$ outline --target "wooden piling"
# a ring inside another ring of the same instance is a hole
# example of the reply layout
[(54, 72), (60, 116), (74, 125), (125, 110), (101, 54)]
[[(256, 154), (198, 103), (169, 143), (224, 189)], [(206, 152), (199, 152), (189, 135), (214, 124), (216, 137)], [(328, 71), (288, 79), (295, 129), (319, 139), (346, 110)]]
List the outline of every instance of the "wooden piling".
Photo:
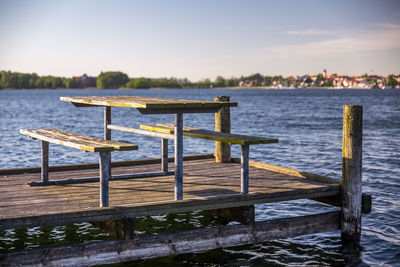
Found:
[(342, 156), (342, 207), (341, 230), (341, 234), (342, 242), (345, 248), (357, 248), (359, 245), (361, 230), (362, 198), (362, 120), (363, 110), (362, 106), (357, 106), (345, 105), (343, 112), (343, 133)]
[[(215, 115), (215, 131), (220, 132), (231, 133), (230, 112), (230, 107), (224, 107), (219, 110)], [(215, 157), (217, 163), (226, 163), (231, 161), (231, 144), (219, 142), (215, 142)], [(213, 98), (215, 102), (220, 101), (226, 102), (230, 102), (230, 96), (221, 96)]]

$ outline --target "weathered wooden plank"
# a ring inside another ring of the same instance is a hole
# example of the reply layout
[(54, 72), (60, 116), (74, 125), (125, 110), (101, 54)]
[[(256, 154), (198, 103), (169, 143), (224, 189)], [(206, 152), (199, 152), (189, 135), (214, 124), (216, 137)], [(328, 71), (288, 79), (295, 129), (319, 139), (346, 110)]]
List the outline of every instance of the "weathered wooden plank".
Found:
[(345, 105), (343, 111), (343, 128), (342, 161), (342, 218), (341, 223), (342, 235), (342, 241), (345, 247), (358, 248), (361, 234), (362, 197), (362, 130), (363, 110), (363, 106), (355, 106)]
[[(189, 137), (202, 139), (222, 142), (227, 143), (243, 145), (266, 144), (272, 143), (276, 143), (279, 141), (276, 139), (274, 139), (259, 137), (242, 135), (211, 131), (189, 127), (183, 127), (183, 135)], [(140, 128), (148, 130), (153, 131), (169, 134), (174, 134), (174, 129), (172, 124), (157, 124), (155, 125), (141, 125)]]
[(146, 130), (138, 129), (127, 127), (115, 125), (107, 125), (108, 129), (113, 130), (117, 130), (119, 131), (132, 133), (137, 134), (154, 137), (159, 138), (167, 139), (168, 140), (173, 140), (174, 138), (173, 134), (168, 134), (150, 131)]
[[(31, 181), (27, 184), (30, 186), (56, 185), (76, 184), (96, 182), (100, 181), (100, 177), (98, 176), (92, 176), (94, 177), (74, 178), (70, 178), (55, 180), (51, 180), (46, 182), (40, 181)], [(154, 177), (174, 175), (174, 171), (164, 171), (164, 170), (160, 172), (150, 172), (136, 173), (128, 174), (114, 175), (110, 176), (109, 180), (111, 181), (127, 179), (137, 179), (149, 177)]]
[[(249, 160), (249, 166), (255, 167), (277, 172), (282, 173), (307, 179), (321, 182), (331, 184), (337, 184), (341, 182), (340, 180), (327, 177), (311, 173), (301, 171), (288, 168), (259, 162)], [(239, 163), (240, 163), (240, 159), (236, 158), (232, 158), (232, 162)]]
[[(317, 198), (313, 198), (312, 200), (320, 202), (334, 206), (339, 207), (343, 206), (342, 205), (342, 198), (341, 194), (339, 194), (335, 196), (323, 197)], [(368, 194), (364, 193), (362, 193), (362, 204), (361, 211), (363, 214), (367, 214), (371, 212), (372, 208), (372, 196)]]
[(0, 254), (0, 264), (5, 265), (30, 265), (46, 263), (46, 266), (83, 266), (115, 263), (159, 257), (175, 254), (191, 253), (213, 249), (229, 247), (263, 242), (272, 240), (322, 232), (332, 231), (340, 229), (340, 211), (320, 214), (258, 222), (248, 225), (234, 225), (193, 230), (168, 234), (164, 234), (139, 237), (127, 241), (123, 240), (101, 241), (55, 247), (41, 248)]
[(219, 108), (229, 106), (237, 106), (237, 103), (233, 102), (226, 103), (222, 102), (203, 101), (195, 100), (180, 100), (174, 99), (152, 98), (148, 97), (126, 96), (91, 96), (87, 97), (61, 97), (60, 99), (64, 101), (81, 104), (103, 106), (129, 107), (133, 108), (150, 109), (177, 109), (184, 108), (191, 109), (196, 108), (196, 109)]
[(94, 152), (112, 151), (116, 149), (119, 150), (134, 150), (138, 149), (138, 146), (131, 144), (124, 143), (106, 140), (89, 137), (55, 129), (41, 129), (37, 130), (33, 129), (23, 129), (19, 132), (33, 138), (53, 143), (70, 147), (80, 149), (85, 151)]
[(53, 143), (70, 147), (80, 149), (86, 151), (93, 152), (106, 151), (110, 151), (114, 150), (114, 148), (109, 146), (106, 146), (106, 147), (86, 142), (79, 142), (79, 143), (75, 141), (71, 142), (70, 140), (64, 138), (62, 139), (56, 137), (52, 134), (46, 133), (48, 132), (43, 132), (39, 130), (28, 129), (26, 130), (20, 130), (20, 133), (28, 136), (32, 138)]
[[(50, 132), (48, 133), (54, 134), (58, 137), (55, 138), (60, 138), (60, 139), (64, 138), (68, 140), (80, 142), (86, 142), (94, 144), (94, 145), (109, 146), (113, 147), (116, 150), (126, 151), (127, 150), (137, 150), (138, 146), (137, 145), (125, 143), (114, 141), (103, 139), (95, 138), (68, 132), (62, 130), (56, 129), (45, 129), (42, 131)], [(111, 134), (110, 137), (111, 139)]]
[(190, 107), (192, 108), (137, 108), (138, 111), (142, 114), (167, 114), (186, 113), (214, 113), (219, 111), (220, 107), (196, 108)]

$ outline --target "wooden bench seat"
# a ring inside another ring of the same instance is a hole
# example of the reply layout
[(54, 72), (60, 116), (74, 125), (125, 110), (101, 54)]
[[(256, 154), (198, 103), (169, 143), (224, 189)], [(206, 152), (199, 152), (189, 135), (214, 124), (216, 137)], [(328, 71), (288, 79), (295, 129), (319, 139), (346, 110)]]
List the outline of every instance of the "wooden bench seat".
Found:
[[(272, 139), (268, 138), (251, 136), (234, 134), (200, 129), (196, 128), (187, 127), (183, 127), (183, 136), (202, 139), (222, 142), (225, 143), (244, 145), (251, 145), (262, 144), (277, 143), (279, 139)], [(141, 125), (140, 128), (148, 130), (153, 131), (170, 134), (174, 134), (174, 124), (157, 124), (155, 125)]]
[[(245, 194), (248, 193), (249, 179), (249, 146), (252, 145), (264, 144), (277, 143), (279, 139), (274, 139), (268, 138), (251, 136), (234, 134), (200, 129), (196, 128), (187, 127), (183, 127), (183, 136), (202, 139), (232, 144), (237, 144), (241, 145), (241, 192)], [(140, 128), (151, 131), (172, 135), (174, 134), (174, 124), (157, 124), (155, 125), (141, 125)]]
[(21, 129), (20, 133), (28, 136), (32, 138), (37, 139), (44, 141), (78, 149), (90, 152), (102, 152), (118, 150), (125, 151), (138, 149), (137, 145), (107, 140), (90, 137), (56, 129)]
[[(124, 143), (90, 137), (73, 133), (56, 129), (21, 129), (20, 133), (35, 139), (41, 140), (42, 144), (42, 161), (41, 182), (30, 182), (29, 185), (43, 185), (58, 184), (64, 181), (49, 181), (48, 166), (48, 161), (49, 155), (48, 151), (49, 147), (49, 143), (52, 143), (91, 152), (99, 152), (100, 178), (99, 176), (100, 186), (100, 207), (109, 206), (108, 193), (108, 182), (111, 178), (111, 167), (110, 163), (111, 159), (111, 151), (119, 150), (122, 151), (137, 150), (139, 146), (132, 144)], [(68, 179), (68, 181), (73, 179)]]

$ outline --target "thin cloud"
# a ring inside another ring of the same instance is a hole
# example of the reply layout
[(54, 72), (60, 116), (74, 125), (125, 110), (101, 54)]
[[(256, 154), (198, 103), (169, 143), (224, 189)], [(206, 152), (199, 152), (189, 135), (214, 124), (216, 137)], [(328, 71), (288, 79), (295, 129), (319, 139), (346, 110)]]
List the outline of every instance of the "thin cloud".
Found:
[(294, 53), (298, 53), (310, 55), (327, 54), (350, 53), (365, 51), (380, 51), (394, 49), (400, 49), (400, 28), (392, 27), (382, 31), (375, 32), (371, 32), (367, 34), (356, 36), (352, 36), (308, 43), (302, 44), (286, 45), (270, 47), (266, 49), (276, 55), (284, 56), (288, 56)]
[(384, 23), (382, 24), (378, 24), (381, 26), (387, 29), (400, 29), (400, 25), (388, 23)]
[(292, 35), (305, 36), (322, 35), (332, 35), (336, 33), (334, 33), (329, 31), (321, 30), (309, 29), (305, 29), (307, 30), (293, 30), (287, 31), (287, 34)]

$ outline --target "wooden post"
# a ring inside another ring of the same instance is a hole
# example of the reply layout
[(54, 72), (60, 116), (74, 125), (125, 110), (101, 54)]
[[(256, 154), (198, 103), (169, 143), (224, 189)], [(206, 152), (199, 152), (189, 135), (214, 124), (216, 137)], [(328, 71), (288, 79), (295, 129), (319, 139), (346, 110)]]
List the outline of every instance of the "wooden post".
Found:
[[(231, 133), (230, 116), (230, 107), (224, 107), (219, 110), (215, 115), (215, 131), (220, 132)], [(226, 163), (231, 162), (231, 144), (219, 142), (215, 142), (215, 146), (216, 148), (215, 153), (216, 163)], [(221, 96), (213, 98), (215, 102), (220, 101), (226, 102), (230, 102), (230, 96)]]
[(110, 162), (111, 152), (107, 151), (109, 152), (99, 152), (100, 177), (100, 207), (108, 207), (109, 205), (109, 188), (108, 181), (110, 180), (111, 176), (111, 167)]
[(226, 208), (213, 210), (208, 210), (210, 211), (208, 212), (217, 217), (219, 222), (225, 225), (233, 221), (240, 222), (238, 223), (245, 224), (251, 224), (255, 222), (255, 207), (254, 205), (250, 205), (248, 206), (243, 206), (230, 208)]
[(168, 139), (161, 138), (161, 171), (166, 173), (167, 171), (168, 173)]
[(341, 230), (341, 234), (342, 242), (345, 248), (357, 248), (359, 244), (361, 232), (362, 195), (362, 124), (363, 110), (362, 106), (353, 106), (345, 105), (343, 113), (343, 133), (342, 156), (342, 207)]
[(183, 198), (183, 114), (181, 113), (176, 113), (175, 116), (174, 142), (174, 146), (175, 146), (174, 150), (175, 166), (175, 200), (182, 200)]
[(112, 236), (122, 240), (131, 240), (134, 238), (133, 219), (129, 218), (125, 218), (127, 219), (117, 220), (104, 221), (96, 222), (91, 222), (94, 226), (101, 229), (105, 231)]
[(243, 194), (247, 194), (249, 191), (249, 145), (242, 145), (241, 148), (241, 193)]
[(111, 140), (111, 130), (106, 127), (110, 124), (111, 124), (111, 107), (104, 107), (104, 139), (107, 140)]
[(42, 162), (41, 169), (41, 179), (42, 183), (48, 183), (49, 171), (49, 143), (46, 141), (41, 141), (41, 164)]

